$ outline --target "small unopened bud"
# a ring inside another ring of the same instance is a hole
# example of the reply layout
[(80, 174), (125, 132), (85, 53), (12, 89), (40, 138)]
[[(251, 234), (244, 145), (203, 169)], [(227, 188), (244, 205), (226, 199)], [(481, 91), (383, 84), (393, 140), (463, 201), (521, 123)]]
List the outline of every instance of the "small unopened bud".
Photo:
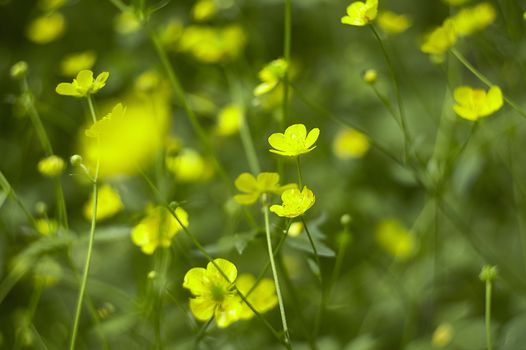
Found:
[(22, 79), (26, 76), (28, 68), (27, 62), (23, 61), (19, 61), (12, 66), (10, 70), (10, 74), (12, 78), (18, 80)]
[(352, 219), (352, 218), (349, 214), (345, 214), (341, 216), (340, 221), (341, 225), (343, 226), (347, 226), (351, 223)]
[(173, 201), (169, 203), (169, 209), (173, 211), (174, 211), (180, 206), (178, 202), (174, 201)]
[(80, 155), (76, 154), (70, 157), (70, 164), (75, 167), (81, 166), (83, 162), (83, 159)]
[(479, 275), (480, 280), (484, 282), (491, 282), (497, 278), (498, 272), (497, 268), (496, 266), (484, 265)]
[(362, 77), (363, 81), (369, 84), (373, 84), (376, 82), (377, 78), (378, 75), (376, 70), (374, 69), (367, 69), (362, 73)]
[(44, 215), (47, 211), (47, 207), (46, 203), (40, 201), (35, 204), (35, 208), (36, 212), (40, 215)]

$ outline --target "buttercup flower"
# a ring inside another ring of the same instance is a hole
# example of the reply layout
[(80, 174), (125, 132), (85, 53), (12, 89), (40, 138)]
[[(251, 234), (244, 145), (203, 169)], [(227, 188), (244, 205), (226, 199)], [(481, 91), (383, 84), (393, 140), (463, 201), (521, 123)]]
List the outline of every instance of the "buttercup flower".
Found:
[(46, 44), (55, 40), (61, 36), (65, 30), (66, 24), (65, 18), (62, 14), (57, 12), (53, 12), (53, 13), (39, 17), (32, 21), (29, 25), (26, 30), (26, 36), (32, 41), (38, 44)]
[(97, 57), (95, 51), (86, 51), (82, 52), (78, 52), (74, 53), (68, 55), (63, 58), (60, 64), (60, 69), (62, 74), (66, 76), (76, 76), (80, 71), (85, 70), (91, 69), (95, 63)]
[(407, 30), (411, 25), (411, 21), (408, 16), (402, 14), (398, 14), (391, 11), (382, 11), (378, 16), (378, 23), (382, 30), (387, 33), (394, 34), (398, 34), (403, 32)]
[(269, 144), (274, 148), (269, 151), (284, 156), (297, 156), (309, 152), (317, 146), (313, 146), (319, 136), (320, 131), (317, 127), (313, 129), (307, 134), (305, 125), (301, 124), (295, 124), (288, 127), (285, 131), (285, 133), (273, 133), (268, 139)]
[(243, 173), (239, 175), (235, 181), (235, 185), (237, 189), (246, 193), (244, 194), (239, 194), (234, 196), (235, 201), (241, 204), (251, 204), (257, 201), (261, 194), (266, 193), (271, 193), (280, 194), (286, 190), (297, 186), (294, 184), (290, 184), (283, 186), (279, 186), (279, 174), (270, 172), (264, 172), (257, 175), (257, 178), (249, 173)]
[[(165, 207), (157, 206), (159, 207), (147, 208), (147, 216), (142, 219), (132, 230), (131, 236), (133, 243), (140, 247), (145, 254), (152, 254), (159, 246), (164, 247), (170, 247), (172, 238), (183, 229), (179, 223)], [(184, 226), (187, 227), (189, 223), (188, 220), (188, 215), (186, 211), (178, 206), (174, 212)]]
[(283, 58), (280, 58), (272, 61), (259, 71), (258, 76), (261, 81), (261, 83), (255, 88), (253, 92), (255, 96), (260, 96), (269, 92), (273, 90), (277, 87), (284, 77), (289, 67), (287, 63)]
[(38, 219), (36, 220), (35, 221), (35, 227), (38, 233), (43, 236), (48, 236), (56, 233), (58, 229), (58, 224), (55, 220), (49, 219)]
[(496, 17), (496, 9), (489, 3), (486, 2), (475, 5), (475, 6), (463, 9), (456, 14), (452, 19), (456, 33), (461, 36), (465, 36), (481, 30), (493, 23)]
[(223, 108), (218, 115), (217, 120), (216, 131), (218, 135), (227, 136), (232, 135), (239, 131), (243, 117), (244, 110), (240, 105), (234, 104), (230, 104)]
[[(238, 289), (246, 298), (252, 307), (260, 314), (272, 309), (278, 303), (274, 281), (268, 278), (264, 278), (255, 286), (256, 278), (250, 274), (242, 274), (237, 278), (236, 285)], [(255, 314), (249, 306), (245, 302), (241, 300), (241, 311), (239, 317), (244, 320), (252, 318)]]
[(427, 35), (424, 40), (420, 48), (422, 52), (430, 54), (439, 56), (444, 54), (451, 47), (456, 43), (457, 39), (457, 34), (455, 30), (453, 21), (451, 19), (447, 19), (441, 26), (436, 28)]
[(62, 173), (65, 166), (65, 163), (63, 159), (55, 155), (50, 156), (45, 158), (39, 161), (38, 165), (38, 169), (41, 174), (48, 177), (54, 177), (59, 175)]
[(293, 218), (302, 215), (309, 209), (312, 207), (315, 201), (315, 197), (312, 191), (306, 187), (305, 185), (300, 193), (299, 189), (295, 188), (287, 190), (283, 193), (281, 197), (282, 201), (282, 205), (272, 205), (269, 210), (277, 215), (283, 217)]
[[(124, 206), (118, 193), (108, 184), (104, 184), (99, 188), (98, 193), (97, 208), (96, 217), (97, 221), (102, 220), (109, 218), (113, 216), (124, 208)], [(93, 194), (86, 203), (84, 207), (84, 217), (89, 220), (91, 220), (93, 211)]]
[(62, 83), (58, 84), (56, 88), (56, 92), (61, 95), (79, 97), (84, 97), (89, 95), (94, 94), (104, 87), (109, 76), (109, 72), (103, 72), (98, 75), (96, 79), (93, 78), (93, 72), (90, 70), (81, 70), (78, 74), (72, 83)]
[[(193, 268), (188, 271), (184, 278), (183, 287), (189, 289), (193, 296), (190, 300), (190, 309), (193, 315), (200, 321), (207, 321), (214, 317), (217, 323), (218, 327), (223, 328), (238, 320), (242, 312), (242, 305), (239, 297), (234, 289), (234, 285), (237, 275), (237, 270), (234, 264), (227, 260), (223, 259), (215, 259), (214, 263), (209, 262), (206, 268)], [(224, 276), (214, 264), (215, 263), (224, 274)]]
[(481, 89), (475, 89), (468, 86), (460, 86), (455, 89), (454, 96), (456, 103), (453, 107), (454, 111), (461, 117), (468, 120), (475, 121), (492, 114), (501, 108), (503, 104), (503, 96), (499, 86), (492, 86), (488, 92)]
[(354, 2), (348, 6), (346, 11), (347, 15), (341, 18), (341, 23), (356, 26), (364, 26), (371, 22), (376, 18), (378, 10), (378, 0), (367, 0), (365, 3), (360, 1)]
[(215, 0), (198, 0), (192, 8), (192, 15), (193, 19), (199, 22), (205, 21), (210, 19), (214, 17), (218, 9)]
[(173, 173), (178, 181), (188, 183), (208, 180), (213, 174), (213, 170), (208, 161), (195, 150), (190, 148), (184, 148), (179, 151), (177, 155), (166, 157), (166, 168)]
[(386, 219), (379, 224), (376, 231), (376, 239), (378, 244), (388, 253), (398, 260), (404, 260), (413, 256), (416, 251), (416, 240), (409, 230), (404, 227), (402, 223), (395, 219)]
[(341, 159), (360, 158), (364, 156), (369, 149), (370, 145), (369, 141), (366, 135), (356, 130), (352, 129), (343, 129), (338, 133), (334, 139), (333, 144), (333, 151), (336, 156)]

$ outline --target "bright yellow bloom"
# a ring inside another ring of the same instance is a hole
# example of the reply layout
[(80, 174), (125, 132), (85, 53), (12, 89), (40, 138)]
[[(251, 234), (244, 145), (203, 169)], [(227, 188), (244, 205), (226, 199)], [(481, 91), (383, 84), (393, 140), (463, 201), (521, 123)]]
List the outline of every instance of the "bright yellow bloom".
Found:
[[(98, 197), (96, 217), (97, 221), (103, 220), (109, 218), (113, 216), (124, 208), (122, 201), (117, 191), (113, 189), (110, 185), (106, 184), (100, 187), (98, 191)], [(93, 193), (90, 198), (86, 203), (84, 207), (84, 217), (89, 220), (91, 220), (93, 211)]]
[(405, 260), (413, 256), (416, 251), (416, 241), (411, 232), (404, 227), (402, 223), (395, 219), (386, 219), (379, 223), (376, 232), (376, 241), (384, 250), (398, 260)]
[(76, 78), (74, 79), (72, 83), (62, 83), (58, 84), (56, 88), (56, 92), (61, 95), (79, 97), (84, 97), (97, 92), (104, 87), (109, 76), (109, 72), (103, 72), (98, 75), (96, 79), (93, 78), (93, 72), (90, 70), (83, 70), (78, 73)]
[(503, 104), (503, 96), (499, 86), (492, 86), (488, 92), (481, 89), (475, 89), (468, 86), (460, 86), (455, 89), (454, 96), (456, 103), (453, 107), (454, 111), (461, 117), (468, 120), (475, 121), (492, 114), (501, 108)]
[(392, 34), (398, 34), (403, 32), (407, 30), (411, 25), (411, 21), (408, 16), (402, 14), (398, 14), (391, 11), (382, 11), (378, 16), (378, 23), (380, 27), (384, 32)]
[[(276, 306), (278, 301), (277, 298), (274, 281), (268, 278), (263, 278), (255, 287), (256, 278), (250, 274), (242, 274), (237, 278), (236, 285), (238, 289), (246, 298), (248, 302), (257, 312), (261, 314), (271, 309)], [(242, 307), (240, 315), (239, 314), (240, 319), (246, 320), (251, 318), (255, 315), (251, 308), (246, 303), (242, 301)]]
[(422, 52), (434, 55), (442, 55), (457, 42), (457, 34), (455, 30), (453, 21), (451, 19), (447, 19), (441, 26), (436, 28), (426, 36), (421, 46), (421, 50)]
[(363, 157), (367, 152), (369, 150), (370, 146), (369, 140), (366, 135), (356, 130), (352, 129), (342, 129), (336, 136), (333, 142), (333, 151), (337, 157), (342, 159), (359, 158)]
[(223, 108), (220, 112), (217, 119), (216, 131), (218, 135), (227, 136), (232, 135), (238, 132), (240, 128), (243, 118), (244, 111), (242, 107), (236, 104), (230, 104)]
[(307, 210), (311, 208), (315, 202), (315, 197), (312, 191), (306, 187), (305, 185), (300, 193), (299, 189), (295, 188), (284, 191), (281, 197), (282, 201), (282, 205), (272, 205), (269, 210), (277, 215), (283, 217), (293, 218), (304, 214)]
[(362, 77), (363, 81), (367, 83), (372, 85), (373, 84), (376, 82), (378, 75), (377, 71), (374, 69), (368, 69), (363, 72)]
[(341, 18), (341, 23), (356, 26), (364, 26), (371, 22), (376, 18), (378, 10), (378, 0), (367, 0), (365, 3), (360, 1), (354, 2), (348, 6), (346, 11), (347, 15)]
[(64, 171), (65, 163), (63, 159), (55, 155), (50, 156), (45, 158), (39, 161), (38, 165), (38, 169), (41, 174), (48, 177), (55, 177), (59, 175)]
[(269, 144), (274, 148), (269, 151), (284, 156), (297, 156), (309, 152), (317, 146), (313, 146), (319, 136), (320, 130), (317, 128), (312, 129), (307, 135), (306, 126), (302, 124), (294, 124), (287, 128), (284, 133), (273, 133), (268, 139)]
[(195, 150), (188, 148), (184, 148), (175, 156), (170, 156), (166, 158), (166, 168), (173, 173), (178, 181), (187, 183), (204, 181), (209, 179), (213, 174), (213, 169), (209, 163)]
[(287, 233), (289, 237), (296, 237), (300, 235), (303, 231), (304, 230), (304, 226), (302, 222), (301, 221), (297, 221), (292, 223), (291, 224)]
[(237, 270), (234, 264), (227, 260), (223, 259), (215, 259), (214, 263), (209, 262), (206, 268), (193, 268), (188, 271), (184, 278), (183, 287), (189, 289), (193, 296), (190, 300), (190, 309), (193, 315), (200, 321), (207, 321), (214, 317), (217, 323), (218, 327), (222, 328), (226, 327), (240, 318), (242, 311), (242, 307), (240, 299), (235, 290), (234, 285), (237, 275)]
[(58, 224), (55, 220), (49, 219), (38, 219), (36, 220), (35, 221), (35, 227), (38, 233), (43, 236), (48, 236), (56, 233), (58, 229)]
[(295, 184), (290, 184), (283, 186), (279, 186), (279, 174), (270, 172), (264, 172), (257, 175), (257, 178), (253, 175), (249, 173), (243, 173), (239, 175), (235, 181), (235, 185), (237, 189), (246, 193), (244, 194), (239, 194), (234, 196), (234, 200), (240, 204), (251, 204), (257, 201), (258, 198), (264, 193), (270, 193), (281, 194), (286, 190), (295, 187)]
[(255, 88), (253, 92), (255, 96), (260, 96), (269, 92), (275, 89), (285, 76), (287, 72), (288, 68), (288, 63), (282, 58), (274, 60), (269, 63), (259, 71), (258, 76), (261, 81), (261, 83)]
[(229, 26), (218, 28), (207, 26), (190, 26), (184, 29), (179, 42), (179, 50), (190, 53), (198, 60), (207, 63), (215, 63), (227, 61), (237, 58), (244, 48), (246, 44), (246, 37), (245, 32), (241, 26), (237, 25), (229, 25)]
[[(183, 229), (175, 217), (171, 214), (169, 210), (164, 207), (159, 206), (157, 207), (151, 207), (147, 209), (147, 214), (132, 230), (131, 237), (134, 244), (140, 247), (144, 254), (152, 254), (159, 246), (164, 247), (169, 247), (174, 236)], [(178, 206), (175, 211), (176, 216), (177, 216), (185, 228), (189, 225), (187, 211)]]
[(74, 53), (68, 55), (63, 58), (60, 64), (60, 69), (62, 74), (66, 76), (76, 76), (80, 71), (84, 70), (88, 70), (92, 68), (95, 63), (96, 59), (96, 52), (89, 50), (91, 51), (86, 51)]
[(442, 323), (437, 327), (433, 333), (431, 343), (433, 347), (438, 348), (443, 348), (450, 344), (453, 338), (454, 334), (454, 330), (451, 324), (447, 323)]
[(198, 0), (192, 8), (192, 15), (193, 19), (199, 22), (205, 21), (210, 19), (214, 17), (217, 12), (217, 6), (215, 0)]
[(56, 12), (50, 14), (39, 17), (32, 21), (29, 25), (26, 30), (26, 36), (32, 41), (38, 44), (46, 44), (55, 40), (61, 36), (65, 30), (66, 24), (63, 14)]
[(475, 5), (475, 6), (463, 9), (456, 14), (452, 19), (456, 33), (460, 36), (465, 36), (477, 31), (481, 30), (493, 23), (496, 17), (496, 9), (489, 3), (486, 2)]

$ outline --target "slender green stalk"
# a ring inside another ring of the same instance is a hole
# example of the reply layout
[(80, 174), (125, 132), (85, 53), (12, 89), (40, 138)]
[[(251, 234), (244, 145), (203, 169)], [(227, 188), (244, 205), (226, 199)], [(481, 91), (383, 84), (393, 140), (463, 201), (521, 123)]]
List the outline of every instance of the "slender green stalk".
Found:
[(287, 64), (287, 69), (284, 76), (283, 81), (283, 92), (282, 109), (281, 128), (284, 129), (289, 118), (289, 88), (291, 56), (291, 41), (292, 19), (292, 0), (285, 0), (284, 3), (284, 59)]
[(12, 198), (19, 207), (22, 210), (33, 226), (35, 226), (36, 221), (32, 214), (29, 211), (25, 206), (12, 187), (4, 175), (2, 171), (0, 171), (0, 186), (7, 196)]
[(485, 316), (486, 338), (487, 348), (488, 350), (492, 350), (491, 329), (491, 304), (492, 286), (492, 282), (488, 280), (485, 284), (486, 284), (485, 299), (485, 307), (486, 311)]
[(303, 186), (302, 176), (301, 172), (300, 161), (300, 156), (296, 156), (296, 163), (298, 178), (298, 186), (300, 191), (302, 190)]
[[(495, 85), (485, 76), (472, 65), (469, 62), (459, 51), (454, 48), (453, 47), (450, 51), (465, 67), (483, 83), (489, 87)], [(526, 117), (526, 112), (518, 106), (515, 102), (508, 98), (509, 97), (504, 96), (503, 98), (505, 102), (523, 117)]]
[[(81, 284), (78, 295), (75, 315), (69, 349), (74, 350), (75, 346), (82, 307), (87, 284), (93, 251), (93, 246), (95, 234), (98, 199), (98, 181), (100, 166), (100, 157), (97, 156), (95, 171), (92, 181), (92, 188), (93, 204), (88, 247)], [(97, 119), (93, 103), (91, 96), (87, 95), (87, 99), (93, 123), (96, 123)], [(100, 146), (99, 141), (98, 144)]]
[[(31, 297), (28, 309), (28, 312), (27, 319), (24, 320), (24, 324), (23, 327), (25, 328), (29, 328), (33, 322), (33, 318), (34, 316), (39, 303), (43, 288), (41, 283), (37, 283)], [(19, 349), (21, 345), (19, 339), (19, 337), (16, 337), (14, 347), (13, 345), (13, 350), (17, 350)]]
[(284, 335), (285, 343), (290, 345), (290, 338), (285, 311), (281, 290), (273, 252), (272, 246), (272, 242), (270, 232), (270, 226), (269, 213), (268, 206), (266, 202), (266, 194), (263, 194), (263, 209), (265, 224), (265, 228), (267, 244), (268, 252), (272, 270), (276, 291), (282, 323)]

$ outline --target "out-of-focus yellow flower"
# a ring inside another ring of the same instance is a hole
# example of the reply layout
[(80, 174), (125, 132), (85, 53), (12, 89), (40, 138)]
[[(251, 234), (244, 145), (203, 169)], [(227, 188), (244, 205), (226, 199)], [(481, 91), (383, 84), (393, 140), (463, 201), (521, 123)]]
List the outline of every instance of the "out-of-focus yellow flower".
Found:
[(484, 2), (468, 8), (463, 9), (456, 14), (452, 19), (456, 33), (460, 36), (466, 36), (483, 29), (492, 23), (493, 23), (496, 17), (496, 10), (490, 3)]
[(253, 204), (262, 194), (267, 193), (281, 194), (288, 189), (295, 188), (296, 184), (290, 184), (283, 186), (279, 186), (279, 174), (270, 172), (262, 172), (255, 177), (249, 173), (243, 173), (239, 175), (235, 181), (235, 185), (237, 189), (246, 193), (235, 195), (234, 200), (240, 204), (248, 205), (249, 204)]
[(378, 226), (376, 230), (376, 240), (380, 247), (396, 259), (401, 260), (405, 260), (413, 256), (416, 251), (416, 242), (414, 237), (408, 229), (404, 227), (404, 225), (395, 219), (384, 219)]
[(261, 83), (255, 88), (253, 92), (255, 96), (260, 96), (269, 92), (275, 89), (285, 76), (287, 72), (288, 68), (288, 63), (282, 58), (278, 58), (280, 59), (273, 60), (259, 71), (258, 76), (261, 81)]
[(218, 28), (207, 26), (190, 26), (185, 28), (179, 41), (179, 50), (190, 53), (198, 60), (207, 63), (216, 63), (231, 60), (237, 58), (244, 48), (246, 43), (246, 35), (241, 26), (237, 25), (229, 25), (229, 26)]
[(296, 237), (300, 235), (303, 231), (304, 230), (304, 226), (302, 222), (301, 221), (297, 221), (292, 223), (291, 224), (287, 233), (289, 237)]
[(481, 89), (475, 89), (468, 86), (460, 86), (455, 89), (454, 96), (456, 103), (453, 107), (454, 111), (461, 117), (468, 120), (475, 121), (492, 114), (501, 108), (503, 104), (503, 96), (499, 86), (492, 86), (487, 92)]
[(391, 34), (398, 34), (403, 32), (407, 30), (411, 25), (411, 21), (408, 16), (402, 14), (398, 14), (391, 11), (382, 11), (378, 16), (378, 23), (381, 29), (385, 32)]
[(97, 55), (94, 51), (88, 50), (90, 51), (86, 51), (74, 53), (68, 55), (63, 58), (60, 64), (60, 69), (62, 74), (66, 76), (76, 76), (80, 71), (84, 70), (88, 70), (92, 68), (95, 63)]
[(65, 163), (63, 159), (55, 155), (51, 155), (39, 161), (38, 165), (38, 169), (41, 174), (48, 177), (55, 177), (59, 175), (64, 171)]
[(336, 156), (342, 159), (359, 158), (363, 157), (369, 149), (370, 145), (369, 141), (366, 135), (356, 130), (352, 129), (344, 129), (339, 131), (335, 138), (333, 142), (333, 151)]
[(163, 44), (169, 49), (175, 49), (179, 40), (184, 32), (184, 25), (182, 21), (178, 19), (171, 19), (161, 30), (160, 35), (160, 39)]
[(319, 137), (320, 131), (318, 128), (314, 128), (307, 133), (306, 128), (304, 124), (294, 124), (287, 128), (284, 133), (273, 133), (268, 139), (269, 144), (275, 149), (270, 149), (270, 152), (285, 156), (297, 156), (309, 152), (316, 147), (314, 144)]
[(58, 231), (58, 222), (52, 219), (38, 219), (36, 220), (35, 221), (35, 228), (40, 235), (44, 236), (48, 236), (54, 234)]
[(58, 84), (56, 88), (56, 92), (61, 95), (77, 97), (84, 97), (96, 93), (105, 86), (107, 80), (109, 76), (109, 72), (103, 72), (98, 75), (95, 80), (93, 77), (93, 72), (90, 70), (83, 70), (78, 73), (76, 77), (72, 83), (62, 83)]
[(433, 333), (431, 343), (433, 347), (438, 348), (443, 348), (449, 345), (453, 339), (454, 333), (454, 329), (452, 325), (448, 323), (442, 323), (437, 327)]
[(138, 31), (141, 27), (141, 22), (133, 11), (125, 11), (118, 14), (115, 18), (114, 23), (114, 27), (115, 31), (121, 34), (130, 34)]
[(348, 6), (346, 11), (347, 15), (341, 18), (341, 23), (356, 26), (364, 26), (371, 22), (376, 18), (378, 10), (378, 0), (367, 0), (365, 3), (360, 1), (353, 2)]
[(284, 217), (293, 218), (302, 215), (315, 204), (315, 197), (312, 191), (306, 187), (305, 185), (300, 193), (299, 189), (295, 188), (284, 191), (281, 197), (282, 201), (282, 205), (272, 205), (269, 210), (279, 216)]
[(427, 35), (424, 40), (421, 46), (421, 51), (428, 54), (440, 56), (444, 54), (450, 48), (456, 43), (457, 39), (457, 33), (456, 33), (453, 21), (451, 19), (447, 19), (442, 25), (436, 28)]
[(459, 6), (464, 4), (470, 1), (471, 0), (442, 0), (447, 4), (453, 6)]
[(240, 128), (243, 117), (244, 112), (242, 107), (236, 104), (230, 104), (223, 108), (219, 113), (217, 120), (216, 131), (218, 135), (227, 136), (232, 135), (238, 132)]
[(175, 156), (168, 156), (166, 159), (166, 168), (173, 173), (178, 181), (183, 182), (199, 182), (208, 180), (213, 174), (213, 169), (210, 163), (203, 158), (197, 151), (189, 148), (184, 148)]
[[(132, 230), (131, 237), (134, 244), (140, 247), (143, 253), (150, 255), (160, 246), (165, 247), (171, 246), (172, 240), (175, 235), (183, 229), (175, 217), (171, 214), (169, 210), (164, 207), (159, 206), (157, 207), (151, 207), (147, 208), (147, 214)], [(180, 207), (175, 208), (175, 214), (185, 228), (189, 225), (188, 216), (186, 211)]]
[[(97, 221), (103, 220), (109, 218), (113, 216), (124, 208), (124, 206), (119, 195), (117, 191), (113, 189), (110, 185), (104, 184), (99, 188), (98, 192), (98, 196), (96, 217)], [(86, 219), (91, 220), (93, 212), (93, 202), (94, 198), (92, 193), (89, 200), (85, 204), (83, 213)]]
[(41, 286), (48, 287), (54, 285), (62, 278), (63, 272), (61, 265), (53, 259), (49, 257), (45, 256), (38, 260), (38, 264), (35, 264), (35, 268), (33, 277), (36, 284)]
[(192, 8), (192, 15), (193, 19), (199, 22), (205, 21), (213, 18), (216, 14), (218, 9), (215, 0), (198, 0)]
[(377, 71), (374, 69), (366, 69), (362, 74), (362, 80), (368, 84), (372, 84), (371, 85), (375, 83), (377, 79), (378, 75)]
[(39, 0), (38, 5), (38, 6), (42, 11), (47, 12), (54, 11), (64, 6), (66, 2), (66, 0)]
[[(234, 289), (234, 285), (237, 275), (237, 270), (234, 264), (227, 260), (223, 259), (215, 259), (214, 263), (209, 262), (206, 268), (193, 268), (188, 271), (184, 278), (183, 287), (189, 289), (193, 296), (190, 300), (190, 309), (193, 315), (200, 321), (208, 321), (214, 316), (219, 328), (225, 328), (240, 318), (243, 309), (239, 297)], [(219, 271), (215, 265), (219, 266)]]
[(26, 30), (26, 35), (29, 40), (38, 44), (46, 44), (53, 41), (57, 39), (62, 35), (65, 30), (66, 26), (66, 22), (64, 16), (57, 12), (55, 12), (50, 14), (44, 15), (33, 20), (29, 25)]
[[(248, 302), (260, 314), (264, 313), (276, 306), (278, 301), (273, 280), (268, 278), (264, 278), (255, 286), (256, 278), (250, 274), (242, 274), (237, 278), (236, 285), (238, 289), (246, 298)], [(242, 301), (242, 307), (239, 318), (245, 320), (252, 318), (255, 314), (246, 303)]]

